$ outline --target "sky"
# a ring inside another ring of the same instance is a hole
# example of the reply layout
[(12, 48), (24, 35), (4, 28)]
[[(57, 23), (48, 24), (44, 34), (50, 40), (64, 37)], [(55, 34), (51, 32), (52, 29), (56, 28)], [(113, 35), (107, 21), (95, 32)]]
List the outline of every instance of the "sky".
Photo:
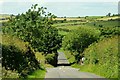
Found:
[(29, 1), (27, 0), (23, 2), (24, 1), (18, 0), (14, 0), (16, 1), (10, 0), (0, 0), (0, 14), (13, 14), (15, 15), (23, 13), (27, 11), (32, 5), (32, 4), (36, 4), (36, 3), (40, 6), (47, 7), (47, 12), (50, 12), (54, 14), (59, 17), (63, 17), (65, 16), (70, 17), (87, 16), (104, 16), (108, 14), (108, 13), (117, 14), (118, 12), (118, 0), (83, 0), (85, 1), (81, 0), (55, 0), (57, 1), (53, 0), (29, 0)]

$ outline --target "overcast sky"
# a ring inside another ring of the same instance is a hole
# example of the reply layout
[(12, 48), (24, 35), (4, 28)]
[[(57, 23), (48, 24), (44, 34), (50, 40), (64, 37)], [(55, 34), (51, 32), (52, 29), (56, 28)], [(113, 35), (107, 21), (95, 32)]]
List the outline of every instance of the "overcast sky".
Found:
[(83, 0), (85, 1), (81, 0), (55, 0), (57, 1), (53, 0), (29, 0), (29, 3), (27, 0), (23, 2), (24, 1), (18, 0), (15, 1), (11, 0), (1, 0), (0, 3), (0, 13), (3, 14), (15, 14), (15, 15), (20, 13), (20, 14), (25, 12), (30, 8), (32, 4), (36, 4), (36, 3), (40, 6), (42, 6), (47, 7), (47, 11), (50, 12), (51, 12), (57, 16), (61, 17), (64, 16), (70, 17), (85, 16), (98, 16), (105, 15), (110, 12), (110, 13), (115, 14), (119, 13), (118, 12), (118, 1), (120, 0)]

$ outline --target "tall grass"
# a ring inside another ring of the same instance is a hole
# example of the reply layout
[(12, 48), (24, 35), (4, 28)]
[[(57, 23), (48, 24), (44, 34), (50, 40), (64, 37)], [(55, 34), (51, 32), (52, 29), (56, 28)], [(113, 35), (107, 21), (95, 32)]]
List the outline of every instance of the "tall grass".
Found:
[(27, 50), (27, 47), (28, 43), (21, 40), (16, 37), (13, 37), (9, 35), (4, 35), (3, 33), (2, 38), (2, 44), (7, 45), (13, 45), (19, 48), (20, 50), (25, 51)]
[(102, 40), (97, 43), (95, 43), (89, 46), (84, 52), (86, 60), (85, 61), (85, 65), (83, 66), (81, 66), (81, 68), (84, 72), (84, 70), (87, 71), (92, 72), (105, 77), (108, 78), (118, 78), (118, 38), (119, 37), (115, 36), (111, 38), (107, 38)]

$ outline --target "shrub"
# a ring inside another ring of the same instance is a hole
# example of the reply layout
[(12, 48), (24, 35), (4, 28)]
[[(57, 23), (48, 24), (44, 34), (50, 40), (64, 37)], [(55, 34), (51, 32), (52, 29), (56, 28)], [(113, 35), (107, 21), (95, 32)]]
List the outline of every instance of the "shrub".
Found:
[(7, 70), (3, 67), (2, 68), (2, 78), (19, 78), (19, 74), (15, 71)]
[(100, 32), (101, 30), (101, 35), (105, 36), (116, 35), (120, 35), (120, 28), (116, 26), (114, 27), (107, 27), (99, 28)]
[(57, 66), (57, 55), (54, 53), (50, 54), (47, 54), (45, 57), (47, 63), (53, 65), (53, 66)]
[(98, 37), (99, 39), (100, 31), (95, 28), (89, 27), (80, 27), (80, 29), (76, 30), (75, 30), (66, 36), (64, 38), (62, 44), (63, 44), (63, 48), (67, 50), (69, 50), (75, 53), (76, 54), (74, 54), (78, 63), (79, 60), (82, 56), (82, 54), (79, 54), (83, 52), (85, 48), (86, 48), (92, 43), (95, 41), (97, 41)]

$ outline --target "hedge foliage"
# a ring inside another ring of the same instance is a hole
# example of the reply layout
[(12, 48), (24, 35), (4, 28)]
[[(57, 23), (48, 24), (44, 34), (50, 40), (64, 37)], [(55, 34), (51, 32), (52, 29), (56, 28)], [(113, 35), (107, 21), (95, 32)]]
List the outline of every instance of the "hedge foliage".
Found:
[(81, 54), (84, 50), (86, 48), (92, 43), (98, 40), (98, 39), (100, 35), (100, 31), (98, 29), (90, 27), (81, 27), (77, 30), (75, 30), (70, 33), (63, 38), (63, 43), (62, 41), (63, 47), (64, 49), (69, 50), (73, 52), (74, 52), (74, 54), (76, 58), (77, 61), (79, 61), (80, 57), (84, 56)]
[(57, 65), (58, 57), (57, 59), (58, 55), (54, 53), (51, 54), (48, 54), (45, 56), (46, 62), (47, 63), (52, 65), (56, 67)]
[(101, 31), (101, 35), (104, 36), (116, 35), (120, 35), (120, 27), (116, 26), (114, 27), (100, 27), (99, 30)]
[[(1, 43), (2, 47), (2, 68), (3, 66), (6, 70), (17, 71), (15, 72), (19, 73), (20, 76), (18, 77), (25, 77), (29, 74), (38, 69), (40, 69), (40, 67), (38, 61), (37, 62), (36, 58), (34, 54), (34, 51), (31, 49), (27, 43), (23, 42), (20, 40), (14, 37), (6, 35), (3, 35), (2, 38), (3, 42)], [(5, 75), (2, 76), (5, 77)]]
[(91, 70), (98, 74), (106, 77), (107, 78), (117, 78), (118, 76), (118, 36), (114, 36), (111, 38), (106, 38), (102, 40), (101, 39), (98, 43), (94, 43), (89, 46), (89, 47), (82, 53), (85, 54), (85, 59), (86, 57), (85, 64), (88, 65), (96, 65), (97, 67), (92, 70), (91, 68)]

